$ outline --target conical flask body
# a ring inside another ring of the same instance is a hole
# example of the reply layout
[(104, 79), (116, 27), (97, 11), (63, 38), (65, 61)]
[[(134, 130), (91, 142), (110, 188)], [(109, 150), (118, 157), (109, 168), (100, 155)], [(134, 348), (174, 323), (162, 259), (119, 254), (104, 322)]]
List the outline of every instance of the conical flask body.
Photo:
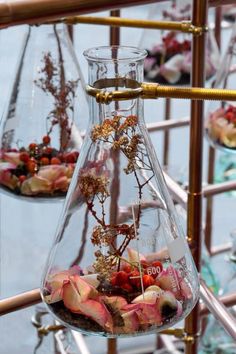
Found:
[(0, 173), (0, 186), (11, 193), (26, 197), (54, 197), (65, 196), (71, 179), (81, 146), (82, 140), (80, 132), (88, 116), (88, 106), (80, 70), (66, 26), (62, 25), (45, 25), (38, 27), (30, 27), (23, 44), (22, 53), (18, 63), (10, 98), (5, 110), (5, 114), (2, 120), (0, 135), (1, 140)]
[(166, 187), (158, 162), (143, 121), (143, 101), (133, 96), (143, 79), (143, 61), (147, 52), (131, 47), (95, 47), (85, 52), (89, 67), (89, 84), (109, 98), (109, 91), (130, 91), (130, 100), (97, 103), (94, 97), (90, 97), (90, 124), (67, 197), (55, 240), (48, 261), (43, 279), (42, 296), (51, 312), (63, 323), (82, 332), (111, 337), (137, 335), (159, 331), (183, 319), (192, 309), (198, 298), (198, 278), (194, 264), (182, 230), (176, 219), (174, 208)]

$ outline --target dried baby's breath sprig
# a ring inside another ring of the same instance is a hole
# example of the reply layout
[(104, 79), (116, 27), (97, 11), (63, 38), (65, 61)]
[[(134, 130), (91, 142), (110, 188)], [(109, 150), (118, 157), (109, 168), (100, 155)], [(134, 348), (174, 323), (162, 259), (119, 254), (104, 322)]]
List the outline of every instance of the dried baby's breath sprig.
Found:
[(107, 188), (108, 184), (109, 183), (108, 178), (103, 175), (99, 176), (97, 176), (93, 173), (89, 172), (86, 173), (79, 176), (78, 184), (79, 184), (80, 191), (82, 194), (86, 199), (90, 199), (97, 195), (98, 197), (102, 197), (102, 199), (103, 199), (109, 196), (109, 193)]
[(73, 119), (70, 119), (70, 113), (73, 112), (73, 104), (78, 83), (79, 80), (70, 80), (66, 81), (64, 73), (63, 60), (57, 63), (53, 60), (50, 52), (45, 53), (42, 61), (44, 65), (39, 72), (43, 75), (39, 79), (34, 81), (36, 85), (40, 88), (47, 94), (52, 95), (54, 102), (54, 108), (48, 113), (47, 119), (50, 123), (47, 134), (50, 135), (55, 125), (59, 125), (60, 129), (60, 151), (64, 151), (68, 146), (71, 134), (71, 128), (73, 123)]
[[(93, 229), (91, 237), (91, 241), (94, 246), (98, 246), (101, 251), (103, 247), (109, 247), (106, 257), (99, 251), (95, 252), (96, 261), (94, 267), (99, 274), (105, 276), (110, 274), (112, 269), (120, 267), (120, 260), (131, 240), (136, 238), (134, 223), (130, 225), (126, 224), (116, 225), (107, 224), (105, 219), (106, 215), (104, 205), (105, 201), (109, 197), (108, 186), (109, 181), (108, 178), (100, 174), (97, 176), (89, 171), (85, 174), (82, 172), (79, 178), (79, 185), (81, 193), (85, 198), (87, 203), (88, 209), (92, 214), (98, 223)], [(91, 138), (93, 142), (100, 141), (111, 144), (111, 148), (122, 152), (127, 159), (127, 165), (124, 169), (125, 174), (129, 174), (133, 173), (137, 182), (138, 194), (138, 206), (135, 223), (137, 229), (139, 227), (141, 211), (142, 188), (146, 185), (153, 176), (153, 170), (148, 156), (144, 148), (143, 140), (141, 136), (137, 131), (138, 119), (136, 115), (122, 116), (115, 115), (111, 118), (107, 118), (99, 125), (94, 126), (91, 133)], [(141, 183), (137, 171), (141, 169), (151, 171), (152, 175), (147, 182)], [(102, 212), (100, 217), (94, 207), (95, 198), (100, 203)]]
[(107, 254), (109, 255), (103, 255), (101, 251), (99, 250), (95, 252), (95, 257), (96, 259), (93, 265), (95, 272), (97, 273), (105, 279), (109, 278), (111, 273), (113, 270), (117, 262), (117, 257), (116, 257), (113, 255)]

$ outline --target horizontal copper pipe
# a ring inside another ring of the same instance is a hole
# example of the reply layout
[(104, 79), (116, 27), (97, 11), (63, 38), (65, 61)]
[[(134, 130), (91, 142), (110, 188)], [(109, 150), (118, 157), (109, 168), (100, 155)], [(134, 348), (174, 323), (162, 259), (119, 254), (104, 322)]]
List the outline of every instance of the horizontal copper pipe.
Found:
[(73, 16), (106, 10), (115, 9), (156, 2), (162, 0), (115, 0), (117, 1), (109, 0), (33, 0), (2, 0), (0, 3), (0, 27), (5, 27), (22, 24), (34, 24), (46, 22), (59, 19), (64, 17)]
[(226, 181), (228, 182), (224, 182), (216, 184), (209, 185), (205, 187), (204, 187), (203, 191), (204, 197), (209, 197), (218, 194), (234, 190), (236, 190), (236, 181)]
[(236, 340), (236, 321), (232, 314), (230, 313), (224, 305), (209, 289), (205, 283), (201, 278), (200, 280), (200, 296), (202, 300), (208, 309), (213, 315), (220, 323), (226, 331), (232, 338)]
[(177, 128), (187, 126), (189, 125), (189, 118), (183, 118), (181, 119), (173, 119), (157, 122), (151, 123), (147, 123), (146, 125), (147, 129), (149, 132), (153, 132), (167, 130), (174, 128)]
[[(171, 177), (164, 173), (164, 175), (168, 188), (176, 202), (179, 202), (186, 210), (187, 204), (187, 194), (178, 183), (174, 181)], [(216, 184), (206, 186), (203, 190), (203, 196), (205, 197), (214, 196), (214, 195), (222, 193), (236, 189), (236, 182), (234, 181), (230, 181), (228, 182), (224, 182)]]
[(186, 191), (183, 190), (180, 185), (176, 182), (167, 174), (163, 171), (163, 174), (168, 188), (174, 200), (178, 203), (185, 209), (187, 209), (187, 203), (188, 199)]
[(33, 289), (35, 290), (27, 291), (27, 292), (0, 300), (0, 315), (2, 315), (22, 309), (36, 304), (41, 302), (42, 301), (39, 289)]
[[(236, 305), (236, 293), (231, 294), (225, 295), (219, 298), (219, 301), (224, 304), (224, 306), (228, 307), (232, 307), (232, 306)], [(205, 316), (209, 314), (210, 312), (206, 304), (202, 303), (200, 307), (200, 312), (201, 316)]]
[[(164, 0), (115, 0), (117, 1), (109, 0), (66, 0), (68, 1), (60, 0), (0, 0), (0, 28), (22, 24), (38, 24), (66, 17), (79, 15), (108, 10), (116, 9), (160, 2), (166, 1)], [(234, 4), (235, 0), (209, 0), (209, 6), (220, 6), (228, 4)]]
[(223, 244), (215, 246), (212, 246), (210, 250), (210, 254), (211, 256), (215, 256), (217, 255), (228, 251), (231, 250), (232, 246), (232, 243), (228, 242), (230, 243)]

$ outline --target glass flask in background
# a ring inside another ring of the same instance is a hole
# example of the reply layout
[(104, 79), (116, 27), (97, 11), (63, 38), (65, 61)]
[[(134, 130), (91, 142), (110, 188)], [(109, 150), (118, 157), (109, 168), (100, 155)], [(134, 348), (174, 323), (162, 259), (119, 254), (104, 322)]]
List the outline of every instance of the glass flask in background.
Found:
[(81, 132), (88, 119), (88, 107), (86, 95), (84, 89), (84, 82), (76, 56), (65, 25), (43, 25), (38, 27), (29, 27), (18, 64), (10, 97), (0, 126), (0, 185), (4, 190), (20, 196), (29, 197), (64, 197), (68, 188), (80, 150), (82, 141)]
[[(215, 167), (215, 175), (214, 179), (215, 183), (218, 183), (230, 181), (235, 181), (236, 179), (236, 155), (230, 153), (220, 152), (219, 156), (216, 158)], [(232, 191), (226, 192), (228, 196), (236, 196), (236, 191), (234, 190), (230, 190)]]
[(130, 90), (131, 98), (123, 101), (97, 103), (94, 97), (90, 97), (90, 121), (80, 156), (67, 196), (64, 208), (43, 278), (41, 294), (48, 308), (57, 319), (67, 326), (85, 333), (110, 337), (141, 335), (158, 331), (173, 325), (187, 316), (196, 303), (199, 293), (199, 285), (197, 272), (181, 226), (177, 220), (174, 207), (167, 190), (163, 176), (143, 120), (143, 101), (139, 98), (132, 98), (143, 80), (143, 62), (147, 52), (131, 47), (112, 46), (88, 49), (85, 53), (89, 68), (89, 85), (101, 90), (105, 98), (109, 97), (109, 90)]
[[(236, 351), (236, 343), (234, 339), (229, 335), (215, 318), (211, 314), (208, 319), (208, 324), (200, 343), (200, 354), (234, 354)], [(236, 293), (236, 230), (231, 231), (232, 244), (232, 248), (230, 253), (225, 261), (228, 263), (226, 267), (223, 268), (227, 270), (225, 273), (225, 282), (223, 285), (223, 295)], [(236, 306), (234, 306), (229, 310), (236, 320)]]
[[(140, 47), (146, 49), (148, 53), (147, 57), (144, 62), (144, 74), (145, 80), (152, 81), (167, 85), (186, 85), (190, 84), (192, 63), (191, 43), (192, 39), (192, 34), (176, 31), (163, 31), (144, 29), (140, 43)], [(192, 2), (188, 0), (184, 1), (172, 1), (168, 9), (165, 3), (162, 13), (162, 18), (160, 15), (160, 4), (157, 4), (151, 8), (148, 19), (151, 20), (174, 21), (189, 21), (191, 17), (191, 8)], [(207, 38), (205, 65), (205, 71), (207, 80), (214, 76), (218, 67), (219, 61), (219, 51), (212, 30), (209, 30)]]
[[(207, 137), (212, 146), (229, 153), (236, 153), (236, 106), (234, 102), (222, 101), (210, 102), (206, 116), (205, 128)], [(223, 89), (235, 89), (236, 65), (236, 23), (233, 27), (231, 37), (225, 54), (223, 57), (222, 62), (219, 66), (219, 69), (216, 75), (216, 79), (214, 84), (214, 88)]]

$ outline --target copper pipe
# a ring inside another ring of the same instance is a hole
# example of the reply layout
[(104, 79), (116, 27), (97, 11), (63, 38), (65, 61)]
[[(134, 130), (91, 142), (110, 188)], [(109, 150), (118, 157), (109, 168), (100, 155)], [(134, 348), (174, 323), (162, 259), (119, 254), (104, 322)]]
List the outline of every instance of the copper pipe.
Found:
[(229, 191), (236, 190), (236, 181), (228, 181), (226, 182), (219, 183), (217, 184), (209, 185), (205, 187), (204, 186), (203, 194), (204, 192), (204, 197), (209, 197), (214, 195), (223, 193)]
[(0, 11), (1, 15), (0, 20), (0, 27), (4, 27), (22, 24), (34, 24), (46, 22), (52, 20), (56, 20), (60, 18), (101, 11), (128, 7), (152, 3), (163, 0), (116, 0), (115, 2), (112, 0), (69, 0), (65, 1), (61, 0), (2, 0), (0, 3)]
[[(236, 305), (236, 293), (231, 294), (225, 295), (219, 298), (219, 301), (224, 304), (224, 306), (228, 307), (232, 307), (232, 306)], [(202, 303), (200, 307), (200, 314), (201, 316), (205, 316), (209, 314), (210, 313), (209, 309), (206, 305), (205, 303)]]
[[(201, 246), (202, 224), (202, 187), (203, 143), (203, 138), (204, 126), (203, 122), (204, 106), (203, 101), (191, 101), (191, 108), (190, 133), (189, 170), (189, 185), (188, 198), (187, 221), (187, 234), (195, 263), (200, 274), (201, 271)], [(204, 87), (205, 77), (205, 47), (206, 37), (204, 32), (201, 36), (193, 36), (192, 43), (192, 87)], [(195, 339), (192, 341), (187, 341), (185, 346), (186, 354), (198, 354), (198, 338), (197, 336), (200, 331), (199, 301), (185, 321), (185, 331), (189, 336)], [(207, 22), (207, 16), (208, 0), (203, 0), (201, 1), (195, 0), (193, 2), (192, 17), (192, 22), (194, 26), (206, 27)]]
[(217, 44), (220, 50), (221, 46), (221, 28), (222, 12), (222, 8), (220, 6), (215, 9), (215, 30), (214, 28), (215, 37)]
[[(117, 201), (119, 194), (119, 180), (117, 176), (116, 175), (114, 183), (113, 184), (114, 189), (112, 193), (112, 202), (113, 206), (111, 206), (110, 215), (110, 222), (115, 223), (113, 224), (117, 223), (117, 219), (118, 207)], [(120, 28), (118, 27), (111, 26), (110, 29), (110, 45), (119, 45), (120, 43)], [(107, 354), (117, 354), (117, 342), (116, 338), (108, 338), (107, 341)], [(118, 167), (117, 174), (118, 176), (119, 174), (119, 154), (115, 153), (112, 158), (113, 158), (113, 162), (117, 169)], [(120, 16), (120, 10), (112, 10), (114, 11), (110, 11), (110, 16)], [(117, 106), (120, 103), (116, 102)]]
[(73, 30), (73, 26), (71, 25), (67, 25), (68, 33), (72, 43), (73, 43), (73, 39), (74, 35)]
[(174, 200), (178, 203), (185, 209), (187, 209), (187, 198), (188, 198), (187, 194), (180, 186), (177, 182), (176, 182), (163, 171), (163, 174), (168, 188)]
[[(110, 29), (110, 45), (119, 45), (120, 43), (120, 28), (118, 27), (111, 26)], [(114, 10), (110, 12), (110, 16), (113, 17), (115, 16), (119, 18), (120, 14), (120, 10)]]
[(41, 302), (42, 301), (39, 289), (35, 289), (30, 291), (4, 299), (0, 300), (0, 315), (2, 315), (22, 309), (36, 304)]
[[(117, 1), (109, 0), (67, 0), (66, 2), (62, 0), (2, 0), (0, 3), (0, 11), (1, 15), (0, 20), (0, 27), (5, 27), (22, 24), (32, 24), (43, 23), (48, 21), (55, 20), (65, 17), (73, 16), (114, 9), (154, 3), (163, 2), (163, 0), (115, 0)], [(234, 0), (209, 0), (209, 6), (218, 6), (230, 4), (234, 4)]]
[[(206, 306), (209, 310), (220, 323), (227, 332), (232, 338), (236, 340), (236, 321), (232, 314), (228, 311), (227, 310), (223, 303), (217, 298), (207, 286), (203, 280), (201, 278), (200, 283), (201, 283), (200, 290), (200, 294), (201, 298)], [(235, 302), (236, 297), (235, 293), (234, 296), (234, 300)], [(229, 300), (232, 301), (232, 298)], [(203, 309), (202, 312), (203, 314)]]
[[(170, 134), (169, 130), (165, 130), (164, 136), (163, 157), (163, 164), (164, 166), (168, 166), (169, 154), (169, 149), (170, 141), (169, 136), (170, 138)], [(165, 120), (170, 120), (171, 116), (171, 101), (168, 97), (165, 101)]]
[[(209, 196), (207, 199), (206, 208), (206, 212), (205, 233), (205, 244), (208, 251), (209, 252), (211, 251), (212, 235), (212, 222), (213, 202), (213, 198)], [(214, 177), (215, 157), (215, 150), (211, 145), (208, 149), (208, 184), (212, 184), (214, 181)]]
[(228, 242), (230, 243), (223, 244), (211, 247), (210, 251), (210, 255), (213, 256), (229, 251), (232, 247), (232, 243)]
[(220, 6), (227, 5), (235, 4), (235, 0), (209, 0), (209, 6), (212, 7), (216, 7)]
[(146, 125), (147, 129), (150, 133), (153, 132), (164, 130), (168, 130), (170, 129), (182, 127), (187, 126), (189, 125), (190, 119), (188, 118), (183, 118), (181, 119), (173, 119), (162, 121), (151, 123), (147, 123)]

